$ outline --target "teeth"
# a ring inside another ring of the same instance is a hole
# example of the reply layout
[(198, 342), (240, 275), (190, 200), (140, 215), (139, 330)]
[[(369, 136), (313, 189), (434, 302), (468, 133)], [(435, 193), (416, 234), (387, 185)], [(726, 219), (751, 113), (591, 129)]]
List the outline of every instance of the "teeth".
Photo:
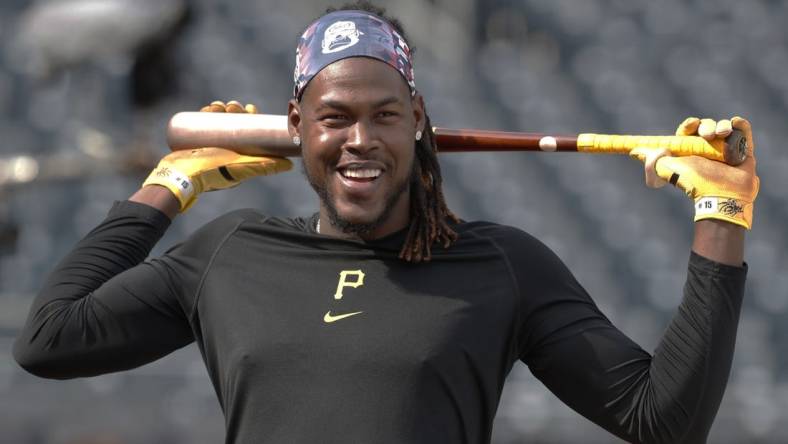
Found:
[(352, 178), (376, 178), (383, 172), (379, 169), (346, 169), (343, 173), (344, 176)]

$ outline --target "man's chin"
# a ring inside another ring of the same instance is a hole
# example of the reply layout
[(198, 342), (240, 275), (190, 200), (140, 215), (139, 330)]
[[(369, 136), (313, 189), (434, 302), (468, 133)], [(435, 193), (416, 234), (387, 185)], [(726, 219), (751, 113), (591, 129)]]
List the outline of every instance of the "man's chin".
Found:
[(383, 224), (384, 220), (380, 211), (373, 212), (367, 211), (338, 211), (329, 211), (330, 222), (337, 228), (342, 231), (349, 234), (357, 234), (361, 235), (370, 233)]
[(366, 202), (355, 202), (345, 198), (339, 198), (328, 191), (323, 183), (319, 183), (307, 175), (310, 184), (317, 193), (331, 225), (344, 233), (362, 236), (371, 234), (384, 225), (397, 210), (399, 203), (403, 203), (405, 207), (404, 212), (408, 212), (409, 181), (404, 181), (387, 196), (381, 196)]
[(339, 218), (349, 223), (358, 224), (367, 224), (378, 220), (383, 212), (383, 208), (368, 208), (352, 205), (344, 205), (335, 203), (334, 207), (337, 218)]

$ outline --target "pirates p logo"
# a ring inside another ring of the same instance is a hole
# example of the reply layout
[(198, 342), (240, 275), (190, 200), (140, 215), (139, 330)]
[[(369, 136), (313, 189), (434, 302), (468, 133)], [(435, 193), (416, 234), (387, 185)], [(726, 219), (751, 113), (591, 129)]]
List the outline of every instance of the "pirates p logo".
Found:
[[(360, 270), (344, 270), (340, 272), (338, 284), (334, 297), (338, 300), (342, 298), (343, 294), (344, 287), (348, 287), (357, 288), (363, 285), (364, 281), (365, 274)], [(350, 282), (349, 278), (353, 278), (356, 279)]]

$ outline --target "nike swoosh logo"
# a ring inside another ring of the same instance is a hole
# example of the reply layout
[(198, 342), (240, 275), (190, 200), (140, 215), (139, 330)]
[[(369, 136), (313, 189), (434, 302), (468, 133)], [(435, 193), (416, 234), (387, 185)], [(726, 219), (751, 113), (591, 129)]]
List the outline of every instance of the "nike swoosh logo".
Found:
[(331, 323), (342, 319), (362, 313), (364, 312), (362, 311), (361, 311), (349, 313), (338, 315), (331, 315), (330, 309), (326, 314), (325, 314), (323, 319), (325, 323)]

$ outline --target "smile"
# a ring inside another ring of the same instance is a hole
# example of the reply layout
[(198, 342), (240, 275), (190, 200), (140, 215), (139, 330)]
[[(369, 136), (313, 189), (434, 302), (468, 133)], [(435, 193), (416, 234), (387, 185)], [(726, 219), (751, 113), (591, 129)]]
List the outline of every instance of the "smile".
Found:
[(377, 168), (347, 168), (345, 169), (340, 169), (339, 171), (342, 176), (346, 178), (355, 179), (361, 179), (374, 180), (382, 174), (382, 170)]
[(379, 189), (386, 169), (380, 162), (370, 161), (364, 161), (362, 162), (355, 161), (344, 164), (337, 165), (336, 173), (344, 193), (353, 199), (365, 199), (372, 198)]
[(345, 183), (367, 183), (372, 182), (379, 178), (385, 171), (384, 165), (376, 161), (349, 161), (351, 162), (341, 163), (338, 165), (336, 170)]

